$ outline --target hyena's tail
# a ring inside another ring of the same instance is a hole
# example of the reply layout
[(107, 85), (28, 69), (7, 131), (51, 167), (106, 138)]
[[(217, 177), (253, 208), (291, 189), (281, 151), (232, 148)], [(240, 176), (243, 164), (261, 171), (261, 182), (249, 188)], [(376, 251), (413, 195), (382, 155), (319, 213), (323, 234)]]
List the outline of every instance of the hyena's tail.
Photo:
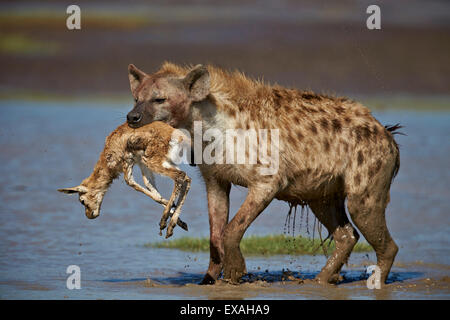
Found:
[[(396, 160), (393, 172), (391, 183), (396, 176), (399, 170), (400, 166), (400, 157), (399, 146), (393, 136), (393, 141), (397, 151)], [(403, 133), (398, 131), (400, 129), (404, 127), (398, 123), (394, 125), (385, 125), (385, 129), (389, 132), (394, 136), (396, 134), (403, 135), (407, 135)]]
[(388, 132), (389, 130), (389, 132), (394, 135), (396, 134), (405, 135), (404, 133), (396, 131), (402, 128), (404, 127), (398, 123), (394, 125), (386, 125), (384, 126)]

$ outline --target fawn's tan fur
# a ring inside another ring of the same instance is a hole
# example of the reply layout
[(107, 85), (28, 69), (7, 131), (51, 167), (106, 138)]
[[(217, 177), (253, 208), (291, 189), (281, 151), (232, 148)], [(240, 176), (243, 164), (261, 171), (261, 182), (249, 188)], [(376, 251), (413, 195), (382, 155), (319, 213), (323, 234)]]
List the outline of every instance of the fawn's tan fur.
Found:
[[(77, 187), (58, 190), (67, 193), (79, 193), (80, 201), (85, 207), (86, 216), (91, 219), (96, 218), (99, 214), (104, 195), (115, 178), (124, 172), (124, 178), (128, 185), (150, 197), (165, 207), (160, 224), (160, 230), (164, 229), (169, 215), (172, 214), (172, 218), (169, 224), (166, 237), (171, 236), (176, 223), (187, 229), (187, 225), (178, 218), (187, 193), (190, 187), (190, 178), (173, 163), (171, 157), (174, 148), (180, 148), (189, 142), (182, 132), (162, 122), (155, 122), (133, 130), (125, 123), (116, 128), (106, 139), (104, 149), (101, 153), (92, 173)], [(164, 199), (154, 186), (153, 172), (171, 178), (175, 183), (173, 192), (169, 200)], [(133, 177), (133, 167), (137, 163), (141, 170), (146, 188), (138, 184)], [(178, 194), (179, 199), (174, 213), (170, 210)]]

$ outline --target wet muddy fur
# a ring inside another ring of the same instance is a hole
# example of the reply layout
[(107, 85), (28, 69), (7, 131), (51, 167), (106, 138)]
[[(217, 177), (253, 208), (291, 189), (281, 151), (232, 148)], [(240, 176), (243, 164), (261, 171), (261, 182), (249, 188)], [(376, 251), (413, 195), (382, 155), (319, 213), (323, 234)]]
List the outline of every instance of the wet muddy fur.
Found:
[[(387, 278), (398, 249), (391, 237), (386, 225), (385, 210), (388, 203), (390, 186), (400, 167), (399, 148), (393, 136), (401, 126), (382, 126), (371, 114), (370, 110), (359, 103), (346, 98), (329, 96), (272, 85), (250, 79), (239, 72), (228, 72), (212, 66), (182, 67), (166, 62), (156, 74), (147, 74), (134, 67), (130, 66), (130, 85), (137, 104), (131, 112), (140, 122), (133, 125), (140, 126), (160, 118), (175, 127), (188, 129), (193, 137), (193, 121), (202, 121), (204, 127), (225, 129), (280, 128), (279, 169), (275, 175), (260, 175), (257, 165), (198, 164), (206, 186), (210, 228), (210, 264), (202, 284), (214, 283), (222, 273), (224, 278), (236, 283), (246, 272), (246, 266), (239, 245), (246, 230), (273, 199), (286, 201), (292, 206), (309, 206), (320, 223), (325, 226), (335, 242), (336, 248), (316, 278), (319, 283), (334, 283), (338, 281), (340, 271), (359, 238), (358, 230), (375, 250), (383, 281)], [(232, 184), (248, 187), (247, 197), (233, 218), (229, 222), (229, 192)], [(153, 102), (156, 94), (168, 98), (163, 107)], [(351, 221), (347, 218), (345, 201)]]

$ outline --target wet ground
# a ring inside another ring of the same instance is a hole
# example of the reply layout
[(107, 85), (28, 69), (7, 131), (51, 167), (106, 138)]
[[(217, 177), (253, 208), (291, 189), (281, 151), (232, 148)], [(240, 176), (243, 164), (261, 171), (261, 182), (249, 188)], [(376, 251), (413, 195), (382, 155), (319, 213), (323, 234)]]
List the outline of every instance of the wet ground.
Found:
[[(75, 186), (90, 173), (103, 146), (105, 136), (122, 122), (129, 107), (127, 103), (45, 102), (2, 101), (0, 108), (0, 298), (9, 299), (291, 299), (450, 299), (450, 293), (450, 216), (450, 141), (450, 111), (379, 111), (374, 113), (383, 124), (402, 123), (407, 136), (397, 136), (401, 151), (401, 169), (393, 184), (387, 215), (388, 226), (400, 249), (386, 288), (379, 290), (367, 290), (365, 268), (375, 262), (375, 254), (353, 254), (343, 272), (345, 280), (339, 286), (324, 287), (298, 280), (313, 278), (325, 264), (324, 255), (302, 256), (247, 257), (247, 268), (250, 274), (240, 286), (234, 286), (223, 283), (213, 286), (197, 286), (207, 268), (209, 255), (205, 253), (192, 253), (175, 250), (146, 248), (145, 243), (165, 240), (157, 234), (161, 209), (148, 198), (126, 186), (122, 179), (117, 180), (106, 195), (100, 217), (95, 220), (88, 220), (76, 198), (58, 193), (57, 188)], [(189, 224), (189, 233), (177, 228), (173, 237), (208, 235), (208, 222), (204, 186), (195, 168), (183, 167), (193, 179), (193, 185), (182, 213), (183, 220)], [(284, 222), (289, 206), (275, 200), (251, 227), (246, 234), (271, 234), (284, 232)], [(66, 267), (77, 264), (81, 270), (81, 290), (67, 290), (66, 285)], [(246, 189), (233, 187), (232, 192), (232, 212), (236, 211), (246, 195)], [(298, 218), (296, 233), (312, 236), (313, 218), (310, 214), (307, 229), (305, 216), (301, 226)], [(165, 196), (171, 191), (171, 181), (157, 178), (157, 184)]]

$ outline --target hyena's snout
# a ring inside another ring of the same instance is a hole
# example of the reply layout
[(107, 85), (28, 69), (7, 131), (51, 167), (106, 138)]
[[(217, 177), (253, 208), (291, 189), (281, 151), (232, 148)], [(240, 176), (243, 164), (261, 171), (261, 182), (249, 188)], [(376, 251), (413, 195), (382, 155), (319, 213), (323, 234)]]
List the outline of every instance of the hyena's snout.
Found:
[(139, 125), (142, 119), (142, 113), (137, 111), (131, 110), (127, 115), (127, 122), (131, 127)]

